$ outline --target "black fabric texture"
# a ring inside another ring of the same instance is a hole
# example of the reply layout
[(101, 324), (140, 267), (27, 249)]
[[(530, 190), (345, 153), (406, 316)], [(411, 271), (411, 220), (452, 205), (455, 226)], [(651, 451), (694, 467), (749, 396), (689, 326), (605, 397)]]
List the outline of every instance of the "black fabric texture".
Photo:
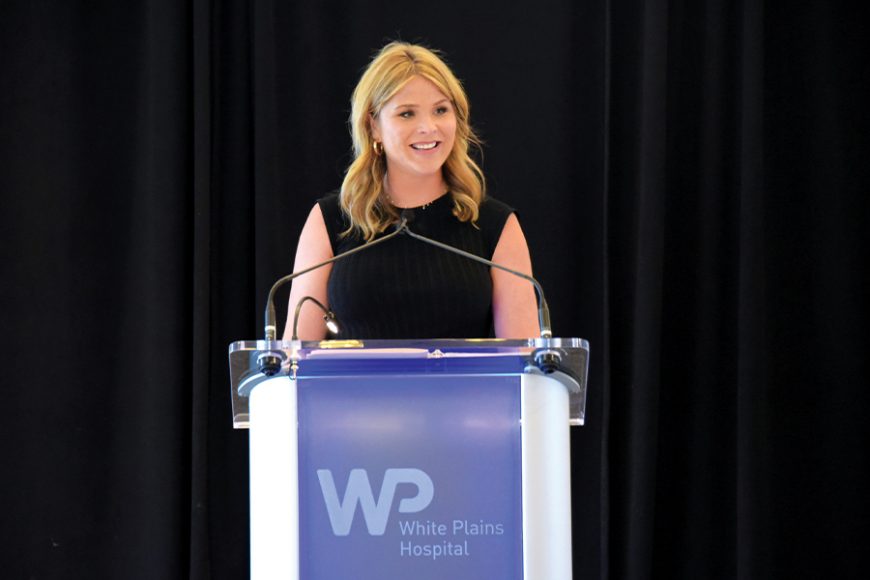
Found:
[[(336, 338), (353, 339), (450, 338), (483, 338), (493, 336), (492, 287), (490, 267), (405, 235), (402, 235), (333, 263), (328, 284), (329, 307), (340, 316), (341, 332)], [(458, 220), (453, 214), (453, 200), (448, 192), (426, 206), (410, 209), (414, 217), (408, 227), (415, 233), (484, 258), (491, 260), (504, 225), (512, 209), (492, 197), (487, 199), (479, 207), (480, 215), (476, 225)], [(349, 222), (342, 212), (336, 194), (318, 200), (335, 255), (360, 247), (363, 242), (358, 234), (341, 235)], [(374, 240), (391, 232), (390, 228)]]
[(0, 4), (0, 363), (3, 397), (0, 556), (3, 578), (117, 580), (235, 580), (249, 576), (247, 433), (231, 429), (227, 344), (261, 337), (265, 296), (274, 281), (291, 270), (298, 236), (312, 203), (339, 182), (350, 160), (349, 96), (372, 53), (391, 38), (419, 41), (441, 49), (469, 93), (489, 192), (520, 212), (537, 276), (547, 293), (555, 336), (588, 338), (591, 357), (586, 425), (571, 430), (574, 578), (741, 578), (860, 578), (866, 576), (866, 538), (870, 536), (870, 452), (868, 269), (870, 265), (870, 34), (851, 2), (821, 0), (793, 3), (662, 0), (413, 3), (388, 1), (148, 0), (77, 2), (6, 0)]

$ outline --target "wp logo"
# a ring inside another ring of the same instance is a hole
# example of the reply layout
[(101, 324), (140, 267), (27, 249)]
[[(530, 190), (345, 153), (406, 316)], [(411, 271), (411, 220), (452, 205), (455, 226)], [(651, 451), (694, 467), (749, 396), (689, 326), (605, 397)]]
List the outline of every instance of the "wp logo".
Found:
[(377, 502), (374, 497), (366, 470), (357, 468), (350, 471), (343, 500), (339, 500), (331, 470), (321, 469), (317, 473), (333, 532), (337, 536), (347, 536), (350, 531), (357, 505), (359, 504), (370, 535), (378, 536), (384, 534), (393, 502), (396, 488), (399, 484), (413, 484), (417, 489), (417, 496), (401, 499), (398, 508), (399, 513), (413, 513), (423, 511), (431, 502), (434, 495), (434, 486), (430, 477), (423, 470), (412, 468), (394, 468), (386, 469)]

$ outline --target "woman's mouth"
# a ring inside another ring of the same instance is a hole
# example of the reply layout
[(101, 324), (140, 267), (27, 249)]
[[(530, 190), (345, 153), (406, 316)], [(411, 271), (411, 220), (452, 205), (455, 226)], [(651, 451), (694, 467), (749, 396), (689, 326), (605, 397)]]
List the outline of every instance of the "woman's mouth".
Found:
[(421, 151), (431, 150), (437, 147), (440, 142), (436, 141), (431, 142), (421, 143), (415, 143), (410, 146), (416, 150), (423, 150)]

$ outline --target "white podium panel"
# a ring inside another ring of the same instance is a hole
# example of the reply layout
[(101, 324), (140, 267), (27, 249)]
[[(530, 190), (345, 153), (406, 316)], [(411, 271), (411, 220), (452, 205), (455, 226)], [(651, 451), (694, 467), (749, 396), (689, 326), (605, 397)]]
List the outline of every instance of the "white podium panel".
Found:
[[(433, 579), (568, 580), (572, 577), (569, 425), (583, 423), (587, 352), (585, 341), (561, 346), (554, 338), (546, 345), (507, 344), (503, 341), (452, 341), (425, 348), (402, 341), (387, 348), (305, 349), (284, 343), (237, 343), (231, 347), (234, 393), (234, 423), (250, 428), (251, 574), (253, 579)], [(250, 369), (266, 345), (274, 347), (266, 352), (286, 358), (281, 374), (269, 378)], [(559, 367), (562, 357), (572, 364)]]

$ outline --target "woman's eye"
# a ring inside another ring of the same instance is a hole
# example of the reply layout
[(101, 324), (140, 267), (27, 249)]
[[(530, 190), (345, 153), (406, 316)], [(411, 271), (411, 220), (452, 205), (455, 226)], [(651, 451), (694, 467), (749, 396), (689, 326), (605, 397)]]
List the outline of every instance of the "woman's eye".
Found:
[(402, 118), (406, 118), (404, 119), (410, 118), (413, 116), (413, 112), (411, 111), (404, 111), (399, 114), (399, 116)]
[(436, 114), (441, 115), (443, 115), (449, 112), (449, 108), (445, 106), (441, 106), (443, 107), (438, 107), (436, 110)]

